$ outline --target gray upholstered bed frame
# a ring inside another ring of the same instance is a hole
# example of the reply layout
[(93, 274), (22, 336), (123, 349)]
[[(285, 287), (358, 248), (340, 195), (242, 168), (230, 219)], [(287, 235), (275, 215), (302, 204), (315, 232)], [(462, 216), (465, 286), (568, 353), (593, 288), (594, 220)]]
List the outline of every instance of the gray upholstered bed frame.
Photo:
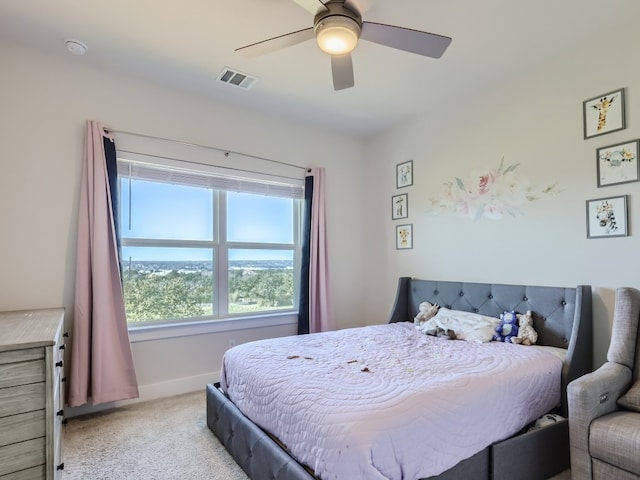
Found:
[[(535, 328), (538, 334), (538, 344), (566, 348), (567, 353), (562, 375), (562, 401), (560, 413), (567, 417), (566, 386), (570, 381), (592, 370), (592, 306), (590, 285), (571, 288), (452, 282), (421, 280), (404, 277), (399, 279), (398, 288), (390, 322), (413, 321), (421, 302), (427, 301), (452, 309), (469, 311), (496, 317), (505, 311), (533, 312)], [(543, 480), (569, 468), (569, 445), (567, 420), (541, 429), (519, 434), (490, 446), (433, 479), (444, 480), (484, 479), (503, 480)], [(243, 415), (219, 388), (219, 384), (208, 384), (207, 389), (207, 422), (209, 427), (251, 479), (311, 480), (315, 478), (307, 469), (298, 463), (271, 437)]]

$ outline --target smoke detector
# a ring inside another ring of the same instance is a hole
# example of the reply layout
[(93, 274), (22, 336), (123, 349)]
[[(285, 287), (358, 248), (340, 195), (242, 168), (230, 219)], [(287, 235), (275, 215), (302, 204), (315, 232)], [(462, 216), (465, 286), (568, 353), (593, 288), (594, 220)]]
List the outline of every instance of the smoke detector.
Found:
[(74, 39), (65, 39), (65, 45), (68, 51), (75, 55), (79, 55), (80, 56), (86, 53), (88, 47), (82, 42), (78, 40)]

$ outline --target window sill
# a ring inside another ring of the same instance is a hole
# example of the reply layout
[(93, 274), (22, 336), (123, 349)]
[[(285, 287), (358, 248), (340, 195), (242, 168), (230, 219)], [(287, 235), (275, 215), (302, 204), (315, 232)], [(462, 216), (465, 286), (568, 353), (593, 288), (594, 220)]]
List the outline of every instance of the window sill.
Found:
[(289, 325), (297, 323), (298, 317), (297, 312), (287, 312), (285, 313), (271, 314), (252, 317), (236, 317), (228, 319), (199, 321), (195, 322), (183, 322), (170, 324), (135, 326), (129, 326), (129, 332), (130, 342), (133, 343), (180, 337), (233, 331), (266, 327)]

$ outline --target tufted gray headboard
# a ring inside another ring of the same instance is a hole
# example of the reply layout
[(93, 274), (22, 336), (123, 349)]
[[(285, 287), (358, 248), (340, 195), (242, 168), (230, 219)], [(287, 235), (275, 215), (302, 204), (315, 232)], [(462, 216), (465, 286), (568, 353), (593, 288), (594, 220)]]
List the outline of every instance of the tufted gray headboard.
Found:
[(425, 301), (452, 309), (474, 312), (489, 316), (497, 317), (505, 311), (515, 311), (522, 314), (531, 309), (534, 319), (534, 327), (538, 335), (538, 344), (568, 349), (562, 376), (562, 414), (567, 417), (566, 394), (566, 386), (571, 380), (592, 371), (592, 312), (591, 287), (582, 285), (575, 288), (474, 283), (442, 281), (421, 280), (408, 277), (400, 277), (395, 302), (389, 322), (412, 321), (418, 312), (420, 303)]

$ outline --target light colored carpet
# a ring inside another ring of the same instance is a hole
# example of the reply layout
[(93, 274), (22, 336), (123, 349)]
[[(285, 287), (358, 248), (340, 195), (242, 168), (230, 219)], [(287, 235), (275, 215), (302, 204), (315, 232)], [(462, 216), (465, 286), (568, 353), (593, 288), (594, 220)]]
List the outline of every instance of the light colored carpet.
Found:
[(69, 419), (65, 429), (64, 446), (65, 480), (204, 480), (249, 480), (245, 474), (226, 451), (206, 425), (205, 395), (203, 391), (128, 406), (97, 414)]
[[(249, 480), (245, 474), (226, 451), (206, 425), (205, 392), (203, 391), (138, 404), (88, 416), (69, 419), (64, 435), (64, 459), (66, 480), (234, 480)], [(571, 480), (570, 470), (556, 476), (551, 480)]]

